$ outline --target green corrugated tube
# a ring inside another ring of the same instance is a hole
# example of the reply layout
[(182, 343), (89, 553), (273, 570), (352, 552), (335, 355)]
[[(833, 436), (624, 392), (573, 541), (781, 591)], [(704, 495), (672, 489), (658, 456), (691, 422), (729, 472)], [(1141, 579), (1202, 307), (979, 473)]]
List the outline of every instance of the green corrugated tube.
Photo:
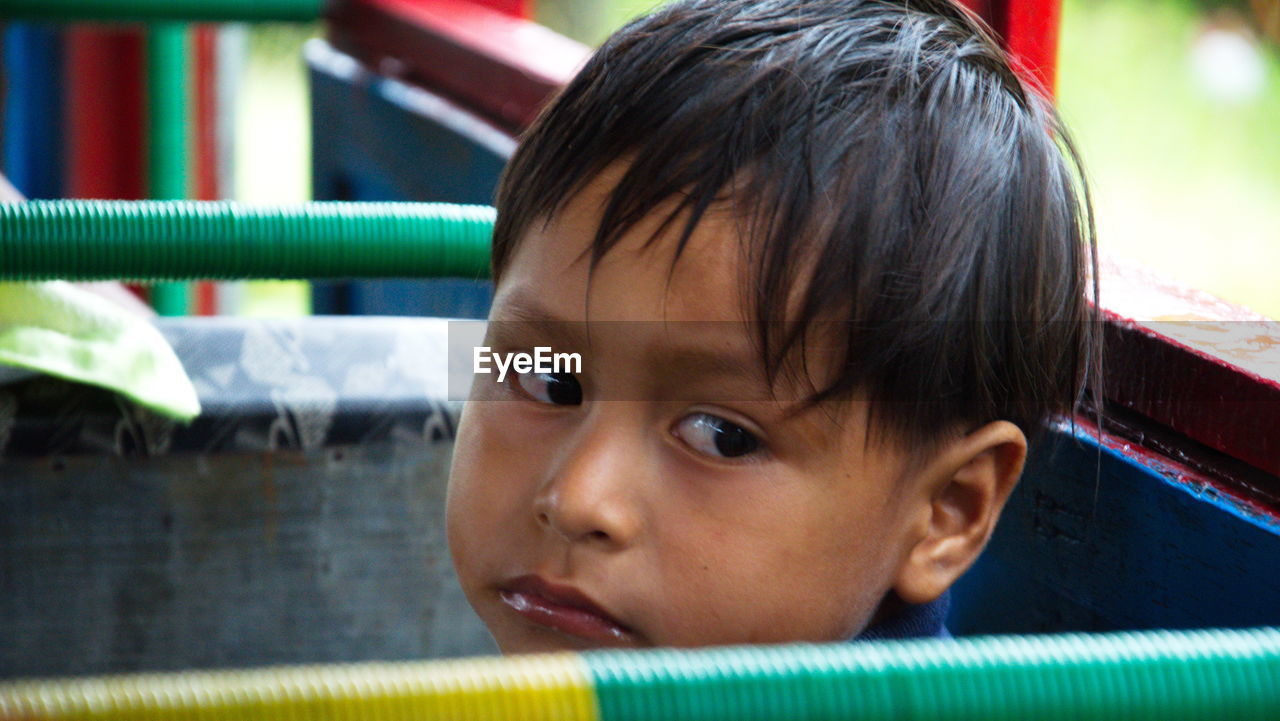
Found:
[(949, 642), (915, 641), (824, 646), (724, 648), (690, 653), (659, 651), (640, 654), (609, 652), (585, 653), (593, 675), (601, 719), (607, 721), (828, 719), (950, 721), (1063, 721), (1121, 719), (1128, 721), (1275, 721), (1280, 718), (1280, 628), (1235, 631), (1150, 632), (1089, 635), (984, 637)]
[(54, 21), (108, 20), (119, 21), (310, 21), (320, 18), (325, 0), (0, 0), (0, 19), (24, 19)]
[(71, 280), (112, 279), (147, 280), (461, 277), (487, 278), (494, 210), (490, 207), (442, 204), (321, 202), (289, 206), (251, 206), (228, 202), (51, 200), (0, 205), (0, 280), (66, 279)]
[(142, 675), (100, 679), (0, 682), (0, 717), (94, 721), (217, 719), (324, 719), (328, 721), (469, 721), (818, 721), (1274, 721), (1280, 718), (1280, 629), (1012, 637), (775, 647), (745, 647), (690, 651), (595, 652), (482, 659)]
[[(188, 78), (188, 34), (186, 25), (177, 23), (157, 23), (148, 29), (148, 161), (150, 197), (160, 200), (176, 200), (188, 197), (188, 169), (190, 157), (187, 140)], [(151, 304), (160, 316), (181, 316), (190, 313), (190, 287), (184, 283), (156, 283), (151, 289)]]

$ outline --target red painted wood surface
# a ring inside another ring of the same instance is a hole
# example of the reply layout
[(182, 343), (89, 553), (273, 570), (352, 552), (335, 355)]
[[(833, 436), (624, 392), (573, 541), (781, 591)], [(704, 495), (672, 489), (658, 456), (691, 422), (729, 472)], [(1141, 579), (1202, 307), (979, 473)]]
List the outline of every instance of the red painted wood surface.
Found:
[[(1157, 473), (1167, 481), (1186, 490), (1194, 496), (1219, 499), (1240, 514), (1280, 530), (1280, 488), (1272, 484), (1275, 479), (1247, 468), (1237, 467), (1224, 473), (1222, 468), (1194, 451), (1187, 455), (1163, 447), (1134, 442), (1127, 432), (1132, 429), (1125, 420), (1106, 419), (1102, 431), (1085, 415), (1078, 415), (1074, 420), (1079, 435), (1099, 442), (1103, 447), (1120, 453), (1150, 471)], [(1179, 443), (1175, 436), (1169, 436), (1173, 443)]]
[(143, 39), (138, 30), (74, 27), (67, 32), (66, 46), (67, 60), (66, 111), (67, 195), (78, 198), (135, 199), (146, 197), (146, 174), (144, 147), (145, 97), (143, 79), (145, 58)]
[(589, 48), (529, 21), (461, 0), (341, 0), (330, 7), (330, 42), (382, 73), (422, 85), (513, 131), (530, 123), (548, 97), (571, 78), (589, 54)]
[(1276, 476), (1280, 476), (1280, 345), (1280, 324), (1209, 294), (1164, 280), (1142, 269), (1111, 261), (1104, 263), (1101, 287), (1106, 326), (1106, 356), (1103, 374), (1106, 398), (1189, 438)]

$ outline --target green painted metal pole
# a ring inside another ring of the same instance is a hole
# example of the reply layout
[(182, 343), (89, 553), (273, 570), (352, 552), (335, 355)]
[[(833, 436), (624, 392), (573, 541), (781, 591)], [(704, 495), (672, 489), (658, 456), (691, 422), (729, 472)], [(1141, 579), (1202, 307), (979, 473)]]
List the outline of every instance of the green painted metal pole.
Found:
[(495, 211), (492, 207), (425, 203), (316, 202), (281, 206), (255, 206), (222, 201), (137, 201), (53, 200), (0, 204), (0, 280), (89, 279), (170, 280), (189, 279), (251, 279), (487, 277)]
[[(159, 23), (148, 28), (148, 97), (149, 143), (148, 165), (151, 197), (162, 200), (187, 198), (189, 157), (187, 137), (188, 97), (188, 27), (184, 24)], [(162, 316), (187, 315), (190, 311), (190, 288), (187, 284), (170, 282), (155, 284), (151, 290), (152, 307)]]
[(52, 21), (74, 21), (97, 20), (122, 21), (313, 21), (319, 19), (323, 13), (324, 0), (0, 0), (0, 18)]

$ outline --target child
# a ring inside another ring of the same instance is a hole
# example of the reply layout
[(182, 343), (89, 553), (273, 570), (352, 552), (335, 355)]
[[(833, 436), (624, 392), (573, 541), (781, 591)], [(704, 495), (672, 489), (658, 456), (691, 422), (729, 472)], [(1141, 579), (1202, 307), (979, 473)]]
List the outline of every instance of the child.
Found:
[(1071, 411), (1091, 358), (1086, 285), (1095, 246), (1086, 201), (1054, 112), (1018, 83), (999, 50), (965, 13), (945, 0), (678, 0), (612, 36), (530, 130), (502, 179), (493, 251), (496, 291), (486, 343), (496, 355), (545, 348), (581, 354), (581, 373), (524, 371), (476, 377), (459, 431), (448, 497), (448, 531), (454, 563), (466, 595), (505, 653), (609, 646), (685, 646), (945, 635), (946, 590), (978, 557), (1022, 469), (1029, 441), (1051, 413)]

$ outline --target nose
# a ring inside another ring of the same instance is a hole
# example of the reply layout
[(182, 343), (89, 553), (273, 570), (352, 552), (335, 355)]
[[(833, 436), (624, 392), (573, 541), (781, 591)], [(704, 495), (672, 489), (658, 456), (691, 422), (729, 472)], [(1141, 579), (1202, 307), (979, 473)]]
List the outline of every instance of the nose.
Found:
[(561, 536), (568, 542), (620, 549), (633, 541), (640, 527), (638, 482), (645, 466), (638, 440), (619, 423), (601, 417), (592, 427), (582, 426), (571, 442), (562, 448), (547, 473), (534, 504), (534, 511), (539, 525)]

